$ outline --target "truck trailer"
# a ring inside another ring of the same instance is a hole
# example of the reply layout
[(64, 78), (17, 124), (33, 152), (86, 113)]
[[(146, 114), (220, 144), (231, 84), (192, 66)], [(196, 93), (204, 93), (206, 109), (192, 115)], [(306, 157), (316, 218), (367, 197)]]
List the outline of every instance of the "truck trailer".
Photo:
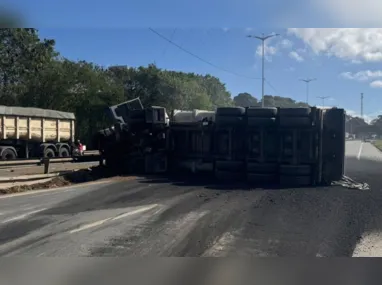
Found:
[(0, 156), (1, 160), (10, 160), (18, 158), (36, 158), (47, 157), (51, 158), (56, 157), (68, 157), (72, 156), (73, 150), (73, 145), (75, 141), (75, 115), (72, 113), (36, 108), (0, 106)]
[(114, 126), (98, 132), (95, 139), (107, 167), (116, 172), (150, 174), (187, 172), (191, 174), (205, 174), (223, 181), (247, 181), (251, 183), (301, 186), (329, 184), (342, 178), (344, 174), (345, 150), (345, 110), (336, 108), (324, 109), (314, 107), (304, 108), (296, 108), (222, 107), (213, 112), (200, 110), (183, 111), (175, 110), (168, 115), (165, 108), (156, 106), (144, 108), (137, 103), (138, 98), (109, 108), (115, 122)]

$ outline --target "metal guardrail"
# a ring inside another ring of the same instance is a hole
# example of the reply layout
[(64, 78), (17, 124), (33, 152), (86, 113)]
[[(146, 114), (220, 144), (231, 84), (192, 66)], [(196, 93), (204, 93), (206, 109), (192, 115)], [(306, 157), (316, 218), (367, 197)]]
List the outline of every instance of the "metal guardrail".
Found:
[[(99, 155), (85, 155), (83, 156), (76, 157), (62, 158), (51, 158), (49, 159), (50, 163), (73, 163), (86, 162), (99, 161), (100, 157)], [(17, 166), (24, 166), (43, 165), (43, 159), (24, 159), (20, 160), (0, 161), (0, 168), (12, 167)]]

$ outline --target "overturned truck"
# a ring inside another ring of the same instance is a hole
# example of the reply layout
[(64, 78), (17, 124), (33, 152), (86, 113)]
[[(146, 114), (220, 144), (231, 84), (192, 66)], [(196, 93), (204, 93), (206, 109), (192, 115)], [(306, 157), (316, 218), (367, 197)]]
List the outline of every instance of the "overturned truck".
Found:
[(223, 181), (245, 181), (255, 184), (276, 184), (282, 186), (311, 186), (327, 184), (340, 179), (344, 173), (345, 141), (345, 110), (336, 108), (324, 109), (314, 107), (308, 108), (291, 108), (227, 107), (217, 108), (216, 112), (198, 110), (188, 111), (173, 110), (168, 116), (165, 108), (154, 106), (144, 109), (138, 98), (109, 108), (115, 123), (113, 127), (99, 131), (94, 138), (107, 167), (118, 173), (150, 174), (187, 172), (194, 174), (205, 174)]

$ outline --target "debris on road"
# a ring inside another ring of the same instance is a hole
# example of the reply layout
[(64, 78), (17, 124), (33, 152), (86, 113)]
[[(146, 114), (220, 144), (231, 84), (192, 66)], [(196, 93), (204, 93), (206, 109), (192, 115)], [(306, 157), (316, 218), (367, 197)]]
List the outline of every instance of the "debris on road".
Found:
[(338, 181), (334, 181), (331, 185), (336, 186), (341, 186), (349, 189), (366, 190), (370, 190), (370, 188), (368, 184), (366, 183), (361, 183), (357, 182), (349, 177), (348, 177), (344, 175), (342, 179)]
[(54, 188), (63, 187), (75, 184), (90, 182), (103, 179), (130, 179), (135, 177), (129, 176), (115, 176), (113, 177), (98, 167), (94, 167), (92, 168), (84, 169), (66, 173), (62, 175), (53, 178), (36, 180), (32, 182), (27, 182), (17, 185), (0, 189), (0, 194), (8, 194), (17, 193), (34, 190), (40, 190)]

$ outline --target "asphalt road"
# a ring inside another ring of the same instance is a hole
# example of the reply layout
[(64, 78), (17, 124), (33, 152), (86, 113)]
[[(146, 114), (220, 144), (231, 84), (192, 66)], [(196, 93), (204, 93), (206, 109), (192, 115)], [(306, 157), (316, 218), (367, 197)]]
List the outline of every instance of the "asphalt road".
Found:
[(189, 182), (153, 181), (148, 179), (101, 182), (11, 196), (0, 196), (0, 256), (7, 256), (111, 256), (382, 256), (382, 197), (381, 186), (382, 154), (368, 143), (352, 141), (346, 143), (346, 174), (360, 182), (368, 182), (372, 189), (368, 191), (351, 190), (338, 187), (306, 189), (268, 190), (221, 189)]

